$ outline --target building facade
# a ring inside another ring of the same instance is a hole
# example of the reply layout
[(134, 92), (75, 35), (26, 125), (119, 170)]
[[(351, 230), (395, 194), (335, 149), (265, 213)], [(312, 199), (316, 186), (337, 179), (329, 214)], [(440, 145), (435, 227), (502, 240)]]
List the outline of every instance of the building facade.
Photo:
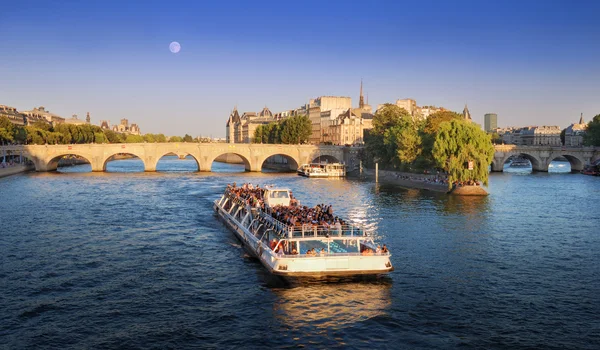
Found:
[(497, 114), (493, 113), (488, 113), (484, 115), (484, 130), (487, 132), (494, 132), (492, 131), (498, 128), (497, 118)]
[(28, 119), (35, 120), (45, 119), (49, 123), (53, 125), (53, 126), (59, 123), (64, 123), (65, 118), (52, 113), (46, 110), (44, 106), (40, 106), (29, 111), (24, 111), (22, 112)]
[(0, 105), (0, 117), (4, 117), (8, 118), (11, 123), (17, 125), (22, 126), (26, 125), (27, 121), (25, 115), (17, 111), (16, 107), (12, 107), (4, 105)]
[(556, 126), (535, 126), (531, 127), (522, 128), (520, 133), (521, 141), (520, 145), (547, 146), (560, 146), (562, 143), (560, 137), (561, 131), (560, 127)]
[[(245, 112), (240, 116), (236, 106), (231, 113), (226, 124), (226, 143), (252, 143), (256, 129), (259, 125), (265, 125), (277, 121), (273, 113), (265, 106), (262, 111), (258, 113), (252, 112)], [(287, 116), (280, 115), (279, 118), (286, 118)]]
[(571, 147), (579, 147), (583, 146), (583, 140), (587, 127), (583, 119), (583, 114), (581, 114), (580, 118), (578, 123), (574, 123), (568, 126), (565, 130), (565, 141), (564, 145)]
[(125, 118), (121, 119), (121, 120), (119, 125), (115, 125), (112, 127), (112, 131), (125, 134), (137, 135), (141, 134), (140, 130), (137, 124), (133, 123), (130, 126), (128, 119)]

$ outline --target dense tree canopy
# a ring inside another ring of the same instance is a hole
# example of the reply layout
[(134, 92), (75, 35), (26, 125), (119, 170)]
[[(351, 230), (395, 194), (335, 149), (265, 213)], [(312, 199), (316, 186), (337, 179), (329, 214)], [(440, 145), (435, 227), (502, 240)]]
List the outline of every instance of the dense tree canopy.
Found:
[(275, 122), (258, 126), (255, 130), (253, 139), (253, 143), (265, 143), (274, 144), (278, 143), (289, 144), (300, 144), (308, 142), (310, 136), (312, 132), (312, 126), (310, 120), (307, 116), (302, 115), (298, 116), (295, 116), (284, 119), (281, 123)]
[[(493, 159), (494, 149), (489, 135), (473, 124), (458, 120), (452, 120), (440, 124), (435, 140), (433, 151), (433, 156), (438, 166), (448, 173), (449, 188), (454, 181), (460, 181), (478, 180), (488, 185), (488, 168)], [(467, 164), (472, 161), (473, 169), (469, 170)]]
[[(402, 165), (399, 152), (399, 147), (404, 160), (411, 158), (410, 151), (403, 150), (404, 144), (413, 141), (418, 143), (419, 139), (413, 136), (413, 131), (418, 129), (418, 126), (408, 112), (404, 109), (392, 104), (386, 104), (377, 111), (373, 118), (373, 127), (365, 138), (365, 144), (367, 149), (367, 153), (376, 161), (386, 165), (397, 167)], [(403, 140), (402, 134), (412, 136), (410, 140)], [(414, 149), (413, 145), (407, 144), (409, 148)]]
[[(382, 167), (402, 170), (415, 171), (432, 170), (436, 167), (448, 171), (450, 182), (457, 181), (475, 180), (482, 181), (487, 184), (488, 176), (488, 167), (492, 160), (494, 151), (490, 136), (475, 125), (465, 122), (462, 115), (451, 111), (441, 111), (433, 114), (424, 120), (420, 118), (412, 117), (407, 111), (393, 104), (386, 104), (375, 113), (373, 120), (373, 128), (365, 137), (367, 160), (371, 159), (379, 162)], [(474, 161), (474, 170), (468, 170), (467, 165), (468, 161)]]
[[(12, 123), (6, 116), (0, 118), (0, 142), (8, 143), (35, 144), (74, 144), (97, 143), (132, 143), (155, 142), (167, 142), (166, 138), (164, 134), (153, 134), (137, 135), (125, 134), (103, 129), (98, 126), (87, 124), (78, 125), (62, 123), (54, 126), (48, 123), (37, 121), (31, 125), (23, 126), (19, 126)], [(171, 137), (170, 142), (195, 142), (192, 136), (186, 134), (184, 138), (177, 136)]]
[(584, 145), (589, 146), (600, 146), (600, 114), (598, 114), (588, 123), (585, 135), (584, 136)]

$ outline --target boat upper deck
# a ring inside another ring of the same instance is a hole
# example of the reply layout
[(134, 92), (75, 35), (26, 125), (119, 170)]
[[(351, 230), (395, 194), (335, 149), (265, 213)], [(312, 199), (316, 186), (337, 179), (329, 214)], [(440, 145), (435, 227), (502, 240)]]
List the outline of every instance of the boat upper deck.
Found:
[[(345, 239), (371, 236), (362, 225), (353, 224), (333, 214), (332, 206), (320, 204), (314, 207), (301, 206), (289, 191), (292, 204), (287, 206), (282, 205), (270, 206), (265, 203), (265, 192), (274, 190), (261, 188), (257, 186), (250, 188), (245, 185), (237, 189), (233, 187), (228, 187), (225, 194), (232, 202), (251, 211), (254, 217), (259, 223), (275, 230), (282, 238), (293, 239)], [(280, 188), (274, 191), (282, 191)]]

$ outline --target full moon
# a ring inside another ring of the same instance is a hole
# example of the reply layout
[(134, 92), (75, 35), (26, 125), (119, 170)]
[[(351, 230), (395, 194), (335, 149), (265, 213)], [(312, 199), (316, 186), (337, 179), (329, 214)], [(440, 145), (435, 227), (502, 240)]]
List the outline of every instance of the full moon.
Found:
[(172, 53), (178, 53), (180, 51), (181, 47), (181, 45), (177, 42), (175, 41), (170, 43), (169, 48)]

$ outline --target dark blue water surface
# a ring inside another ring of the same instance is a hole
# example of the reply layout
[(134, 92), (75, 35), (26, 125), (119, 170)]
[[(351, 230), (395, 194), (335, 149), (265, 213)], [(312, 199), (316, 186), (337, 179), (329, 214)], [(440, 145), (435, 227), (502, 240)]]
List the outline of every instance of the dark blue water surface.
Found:
[[(144, 169), (134, 159), (110, 162), (107, 173), (90, 173), (85, 165), (62, 169), (60, 173), (32, 173), (0, 179), (0, 347), (9, 349), (154, 348), (422, 348), (484, 348), (599, 349), (600, 341), (600, 178), (574, 174), (492, 174), (487, 198), (456, 197), (359, 180), (304, 179), (293, 174), (227, 173), (240, 166), (215, 164), (213, 173), (194, 173), (194, 160), (162, 160), (157, 173), (129, 172)], [(225, 185), (234, 181), (289, 186), (303, 204), (332, 203), (337, 214), (367, 224), (391, 249), (396, 270), (385, 278), (332, 281), (304, 281), (288, 284), (268, 275), (259, 263), (246, 255), (235, 237), (213, 215), (211, 204), (223, 191)]]

